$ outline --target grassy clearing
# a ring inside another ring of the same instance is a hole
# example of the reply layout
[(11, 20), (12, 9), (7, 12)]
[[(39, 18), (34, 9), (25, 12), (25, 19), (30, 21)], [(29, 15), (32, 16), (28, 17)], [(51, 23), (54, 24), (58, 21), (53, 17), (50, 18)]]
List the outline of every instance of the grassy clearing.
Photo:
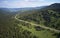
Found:
[(31, 33), (35, 35), (39, 37), (37, 38), (56, 38), (56, 36), (51, 35), (54, 34), (50, 31), (46, 30), (36, 31), (33, 25), (31, 25), (31, 29), (30, 29), (26, 26), (24, 26), (20, 24), (18, 24), (20, 27), (21, 25), (24, 30), (29, 30), (27, 31), (33, 32)]

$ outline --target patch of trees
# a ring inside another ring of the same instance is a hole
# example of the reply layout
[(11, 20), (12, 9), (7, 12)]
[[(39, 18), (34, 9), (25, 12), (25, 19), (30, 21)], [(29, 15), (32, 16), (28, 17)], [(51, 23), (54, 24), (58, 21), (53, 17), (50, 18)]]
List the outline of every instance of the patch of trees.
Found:
[(57, 37), (55, 38), (60, 38), (60, 33), (55, 33), (52, 35)]
[[(37, 36), (32, 35), (32, 33), (30, 31), (27, 30), (24, 30), (21, 26), (18, 26), (18, 25), (20, 22), (17, 21), (17, 20), (15, 20), (15, 18), (12, 18), (14, 15), (9, 14), (9, 15), (6, 15), (6, 14), (0, 14), (0, 38), (26, 38), (29, 37), (29, 38), (32, 38)], [(28, 34), (26, 35), (26, 34)], [(26, 36), (27, 36), (27, 37)]]
[(39, 26), (38, 26), (33, 27), (37, 30), (35, 31), (38, 31), (45, 30)]
[(22, 17), (18, 18), (26, 21), (33, 21), (38, 24), (42, 24), (41, 23), (45, 25), (46, 26), (51, 27), (56, 29), (60, 29), (60, 13), (59, 9), (47, 9), (45, 10), (41, 10), (43, 11), (38, 10), (37, 9), (35, 13), (35, 11), (30, 14), (26, 14), (26, 16), (24, 15), (22, 15)]

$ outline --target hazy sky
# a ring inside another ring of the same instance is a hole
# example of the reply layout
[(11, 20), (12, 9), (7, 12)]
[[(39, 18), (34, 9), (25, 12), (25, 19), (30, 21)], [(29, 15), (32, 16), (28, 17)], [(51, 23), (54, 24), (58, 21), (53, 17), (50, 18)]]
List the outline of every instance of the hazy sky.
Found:
[(17, 8), (30, 7), (35, 7), (40, 6), (49, 5), (53, 3), (60, 3), (60, 0), (0, 0), (0, 8)]

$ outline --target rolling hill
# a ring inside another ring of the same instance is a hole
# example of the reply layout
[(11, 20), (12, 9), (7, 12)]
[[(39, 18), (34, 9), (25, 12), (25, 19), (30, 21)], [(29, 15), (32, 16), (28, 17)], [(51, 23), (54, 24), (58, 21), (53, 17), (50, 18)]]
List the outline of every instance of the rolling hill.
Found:
[[(59, 30), (60, 30), (60, 3), (53, 3), (55, 4), (51, 4), (50, 6), (47, 6), (44, 8), (36, 10), (33, 10), (29, 12), (30, 11), (26, 11), (26, 12), (19, 15), (18, 13), (18, 17), (21, 21), (22, 20), (30, 22), (37, 24), (43, 25), (48, 27), (53, 28)], [(59, 36), (60, 36), (59, 34), (57, 38), (60, 38)]]
[[(59, 23), (60, 23), (60, 20), (59, 20), (60, 19), (60, 3), (56, 3), (46, 7), (46, 8), (44, 8), (41, 10), (41, 9), (40, 10), (32, 10), (30, 14), (28, 13), (26, 14), (26, 13), (23, 13), (21, 19), (28, 20), (28, 21), (31, 20), (37, 22), (37, 23), (41, 23), (42, 22), (43, 23), (46, 24), (46, 26), (50, 26), (54, 28), (54, 27), (59, 29), (58, 27), (60, 27), (60, 24)], [(44, 22), (42, 22), (43, 20)], [(55, 25), (57, 23), (57, 25)], [(49, 24), (52, 24), (52, 25)], [(21, 14), (20, 15), (21, 15)], [(20, 19), (20, 18), (19, 18)], [(40, 21), (41, 21), (41, 22)]]
[[(48, 27), (58, 30), (60, 30), (60, 3), (55, 3), (48, 6), (36, 7), (32, 8), (34, 7), (30, 8), (32, 7), (28, 8), (0, 8), (0, 38), (60, 38), (60, 33), (57, 33), (53, 31), (48, 30), (50, 29), (45, 29), (38, 26), (39, 25)], [(30, 22), (30, 23), (21, 22), (15, 19), (15, 16), (18, 15), (16, 18), (18, 18), (18, 19)], [(36, 26), (34, 24), (38, 24)], [(31, 22), (32, 24), (30, 24)]]

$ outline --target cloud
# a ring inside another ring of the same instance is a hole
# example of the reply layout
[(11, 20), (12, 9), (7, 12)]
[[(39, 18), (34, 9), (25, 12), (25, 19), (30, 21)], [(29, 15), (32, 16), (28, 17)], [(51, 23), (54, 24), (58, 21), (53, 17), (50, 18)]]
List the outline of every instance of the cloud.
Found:
[(44, 0), (28, 0), (31, 1), (35, 2), (38, 1), (36, 2), (40, 1), (38, 2), (42, 1), (46, 1)]
[(11, 1), (13, 0), (7, 0), (9, 1), (5, 0), (4, 1), (0, 1), (0, 7), (4, 7), (11, 8), (16, 8), (29, 7), (35, 7), (40, 6), (49, 5), (56, 2), (58, 1), (54, 1), (50, 0), (51, 1), (47, 0), (15, 0)]

